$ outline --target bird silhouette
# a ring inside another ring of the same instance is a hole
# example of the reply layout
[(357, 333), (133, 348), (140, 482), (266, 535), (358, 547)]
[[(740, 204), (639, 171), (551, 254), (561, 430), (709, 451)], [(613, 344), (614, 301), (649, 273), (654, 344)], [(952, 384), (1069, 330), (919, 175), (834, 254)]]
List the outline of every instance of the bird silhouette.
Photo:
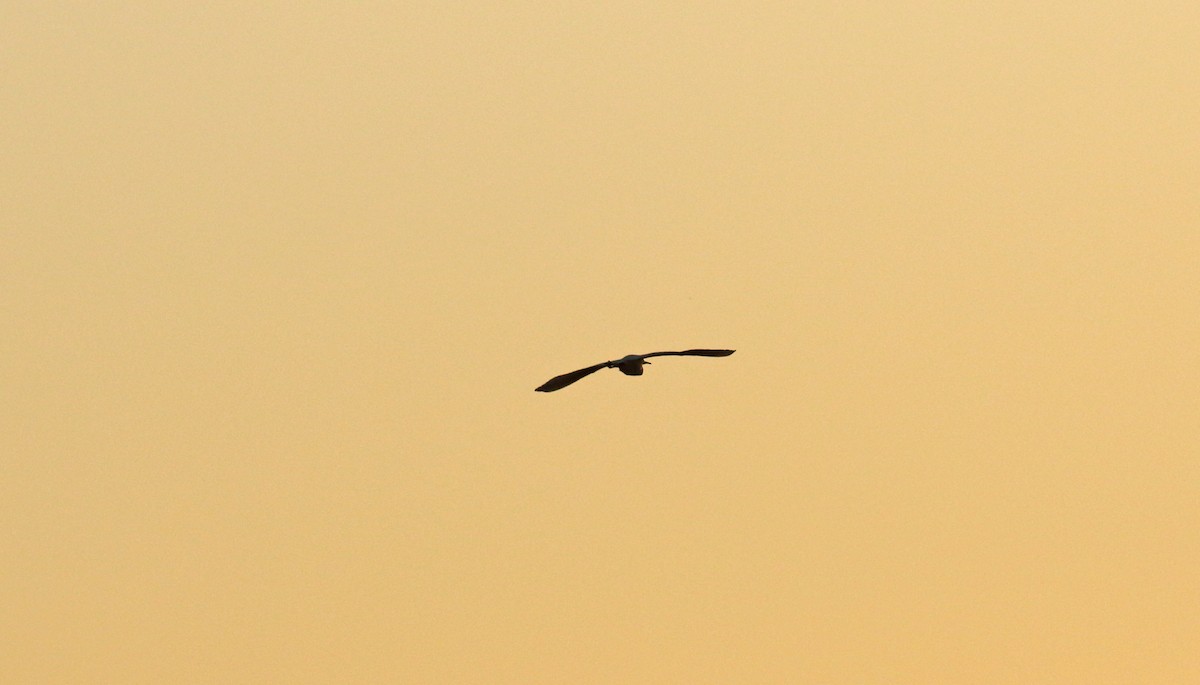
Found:
[(553, 392), (569, 385), (603, 368), (617, 368), (626, 375), (639, 376), (643, 374), (643, 366), (649, 364), (648, 358), (662, 356), (693, 356), (722, 357), (732, 355), (736, 350), (712, 349), (692, 349), (683, 351), (666, 351), (637, 355), (628, 355), (620, 359), (608, 361), (554, 377), (534, 390), (541, 392)]

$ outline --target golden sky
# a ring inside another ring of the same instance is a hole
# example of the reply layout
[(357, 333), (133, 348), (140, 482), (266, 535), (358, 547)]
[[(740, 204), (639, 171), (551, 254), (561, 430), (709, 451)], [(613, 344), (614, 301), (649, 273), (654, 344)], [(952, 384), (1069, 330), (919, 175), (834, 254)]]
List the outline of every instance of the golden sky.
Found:
[[(11, 1), (0, 6), (0, 521), (0, 681), (7, 683), (674, 683), (971, 684), (1200, 682), (1200, 10), (1195, 2), (816, 3), (478, 2), (54, 3)], [(691, 347), (736, 347), (728, 359), (662, 358), (637, 379), (607, 370), (552, 395), (532, 391), (551, 376), (624, 354)]]

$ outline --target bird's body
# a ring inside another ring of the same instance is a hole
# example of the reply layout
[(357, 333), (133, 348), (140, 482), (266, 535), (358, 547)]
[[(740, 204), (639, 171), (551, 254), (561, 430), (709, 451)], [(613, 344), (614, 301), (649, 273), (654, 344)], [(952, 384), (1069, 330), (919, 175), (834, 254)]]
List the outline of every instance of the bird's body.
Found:
[(625, 357), (610, 363), (627, 375), (643, 375), (643, 365), (650, 364), (644, 358), (637, 355), (628, 355)]
[(644, 366), (651, 363), (647, 359), (651, 357), (662, 356), (699, 356), (720, 357), (732, 355), (735, 350), (705, 349), (691, 349), (693, 350), (656, 352), (639, 355), (628, 355), (620, 359), (612, 360), (555, 377), (538, 387), (535, 391), (544, 392), (551, 392), (567, 386), (603, 368), (616, 368), (626, 375), (639, 376), (643, 374)]

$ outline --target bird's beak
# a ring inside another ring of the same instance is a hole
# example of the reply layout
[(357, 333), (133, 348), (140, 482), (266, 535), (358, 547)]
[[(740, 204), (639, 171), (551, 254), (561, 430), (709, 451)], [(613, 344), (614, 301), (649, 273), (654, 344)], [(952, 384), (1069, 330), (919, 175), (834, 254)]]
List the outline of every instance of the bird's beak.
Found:
[(643, 363), (647, 365), (649, 365), (652, 363), (647, 360), (643, 360)]

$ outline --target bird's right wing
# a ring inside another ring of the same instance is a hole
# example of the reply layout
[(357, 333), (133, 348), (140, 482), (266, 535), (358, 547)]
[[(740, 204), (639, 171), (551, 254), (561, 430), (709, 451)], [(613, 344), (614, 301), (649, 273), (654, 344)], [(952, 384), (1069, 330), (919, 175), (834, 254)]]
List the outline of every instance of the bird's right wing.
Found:
[(551, 392), (567, 386), (595, 372), (608, 366), (610, 362), (604, 362), (599, 364), (555, 377), (535, 389), (535, 391), (542, 392)]

